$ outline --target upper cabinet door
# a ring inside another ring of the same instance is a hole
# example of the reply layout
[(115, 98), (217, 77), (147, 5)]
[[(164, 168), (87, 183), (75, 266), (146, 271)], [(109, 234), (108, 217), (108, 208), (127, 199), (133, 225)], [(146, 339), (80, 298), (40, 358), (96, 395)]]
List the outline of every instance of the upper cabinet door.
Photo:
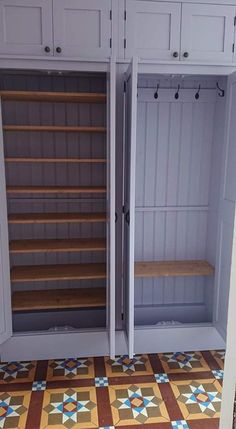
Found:
[(126, 0), (126, 42), (125, 57), (130, 58), (135, 55), (142, 59), (177, 60), (179, 55), (180, 41), (181, 3), (173, 3), (149, 1)]
[(4, 54), (11, 55), (23, 55), (32, 56), (53, 55), (52, 21), (52, 0), (0, 0), (0, 55)]
[(189, 61), (210, 62), (232, 62), (233, 56), (234, 28), (235, 6), (203, 4), (182, 4), (182, 23), (181, 46), (181, 60)]
[(106, 58), (110, 56), (111, 50), (111, 0), (53, 0), (53, 7), (54, 29), (54, 54), (58, 56), (78, 57), (89, 58)]

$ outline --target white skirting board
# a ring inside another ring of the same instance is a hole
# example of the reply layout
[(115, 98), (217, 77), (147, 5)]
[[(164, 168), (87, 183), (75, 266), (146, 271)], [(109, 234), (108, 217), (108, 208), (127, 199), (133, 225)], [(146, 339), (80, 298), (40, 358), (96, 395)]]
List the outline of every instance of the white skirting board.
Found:
[[(19, 334), (15, 335), (0, 347), (0, 361), (25, 360), (36, 360), (75, 357), (92, 356), (100, 356), (109, 355), (109, 338), (106, 330), (57, 333), (43, 333)], [(147, 353), (170, 352), (179, 351), (221, 349), (225, 347), (225, 343), (215, 327), (211, 325), (207, 326), (191, 326), (165, 327), (156, 327), (136, 328), (134, 333), (135, 343), (135, 353), (142, 354)], [(116, 331), (116, 355), (122, 355), (127, 354), (127, 339), (124, 331)]]
[[(89, 331), (54, 333), (42, 333), (18, 334), (14, 335), (0, 347), (0, 361), (5, 362), (16, 361), (54, 359), (59, 358), (99, 356), (110, 355), (109, 344), (109, 333), (105, 330)], [(120, 331), (116, 333), (116, 341), (119, 346), (119, 354), (127, 354), (127, 346), (124, 331)]]
[(134, 353), (155, 353), (166, 352), (189, 351), (211, 350), (218, 349), (223, 349), (225, 346), (225, 342), (215, 327), (211, 325), (207, 326), (195, 326), (191, 325), (189, 326), (180, 326), (172, 327), (174, 326), (152, 327), (140, 327), (135, 329), (134, 338)]

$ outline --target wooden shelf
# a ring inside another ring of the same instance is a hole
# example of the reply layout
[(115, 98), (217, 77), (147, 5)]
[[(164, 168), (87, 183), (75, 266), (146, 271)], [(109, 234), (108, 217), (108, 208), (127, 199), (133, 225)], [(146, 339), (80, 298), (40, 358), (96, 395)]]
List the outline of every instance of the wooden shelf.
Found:
[(47, 290), (31, 291), (18, 291), (13, 293), (12, 298), (12, 307), (14, 312), (19, 311), (34, 311), (66, 309), (104, 307), (106, 306), (106, 290), (105, 286), (100, 288), (87, 288)]
[(3, 128), (4, 131), (37, 131), (58, 132), (78, 132), (91, 133), (89, 132), (96, 133), (105, 133), (106, 131), (106, 127), (86, 126), (63, 126), (43, 125), (4, 125)]
[(27, 253), (50, 252), (64, 252), (97, 251), (102, 251), (106, 250), (106, 240), (103, 238), (84, 238), (78, 239), (72, 238), (74, 239), (45, 239), (15, 240), (11, 240), (9, 248), (11, 253)]
[(102, 193), (102, 194), (106, 193), (106, 188), (104, 187), (74, 187), (54, 186), (9, 186), (6, 188), (8, 195), (9, 193), (18, 194), (29, 194), (27, 193), (34, 194), (66, 194), (76, 194), (93, 193), (98, 194)]
[(141, 262), (135, 262), (135, 277), (157, 277), (180, 276), (209, 276), (214, 274), (214, 267), (204, 260), (182, 260), (180, 261), (163, 261)]
[(42, 224), (47, 223), (51, 224), (52, 223), (89, 223), (106, 222), (106, 213), (20, 213), (18, 214), (10, 214), (7, 221), (11, 224)]
[(5, 157), (5, 162), (10, 163), (75, 163), (79, 164), (90, 163), (106, 163), (106, 159), (104, 158), (86, 158), (82, 159), (70, 158), (42, 158), (12, 157), (7, 157), (6, 159)]
[(16, 101), (31, 101), (54, 102), (65, 102), (88, 103), (106, 103), (106, 94), (102, 93), (86, 93), (64, 92), (52, 92), (30, 91), (1, 91), (0, 94), (3, 100)]
[(11, 281), (15, 283), (16, 282), (31, 282), (65, 280), (73, 280), (96, 279), (106, 279), (106, 264), (100, 263), (94, 263), (92, 264), (72, 264), (50, 265), (22, 266), (16, 266), (11, 269)]

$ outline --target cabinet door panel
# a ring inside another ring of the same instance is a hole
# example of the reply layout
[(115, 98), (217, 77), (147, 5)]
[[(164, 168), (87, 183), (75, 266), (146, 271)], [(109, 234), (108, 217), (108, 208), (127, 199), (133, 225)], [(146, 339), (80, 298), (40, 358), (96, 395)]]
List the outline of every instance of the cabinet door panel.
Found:
[(115, 147), (116, 123), (116, 68), (115, 61), (112, 57), (110, 61), (107, 86), (107, 92), (108, 96), (107, 103), (107, 123), (108, 127), (107, 140), (107, 216), (107, 303), (108, 311), (107, 324), (109, 333), (110, 355), (111, 359), (115, 357), (115, 216)]
[[(52, 0), (0, 0), (0, 54), (17, 55), (30, 55), (34, 56), (51, 55), (53, 54), (52, 32)], [(50, 48), (50, 52), (46, 53), (45, 49), (46, 45)]]
[(126, 111), (125, 118), (126, 133), (125, 138), (125, 212), (124, 239), (124, 313), (129, 355), (132, 359), (134, 352), (134, 244), (135, 222), (135, 175), (136, 153), (136, 139), (137, 117), (137, 80), (138, 64), (136, 59), (133, 59), (129, 67), (126, 78), (126, 82), (125, 107)]
[(0, 345), (12, 335), (11, 299), (10, 271), (9, 261), (8, 234), (7, 214), (6, 193), (5, 175), (3, 144), (2, 124), (1, 107), (1, 96), (0, 99), (0, 199), (1, 203), (0, 208)]
[[(105, 58), (109, 56), (111, 51), (110, 45), (111, 31), (111, 22), (110, 18), (111, 0), (54, 0), (53, 5), (54, 29), (54, 41), (55, 55), (90, 58)], [(57, 53), (57, 46), (62, 49), (61, 53)]]
[(134, 55), (144, 59), (152, 59), (175, 60), (179, 58), (173, 57), (174, 51), (179, 52), (180, 42), (180, 21), (181, 5), (178, 3), (165, 3), (129, 0), (126, 0), (126, 48), (125, 57), (130, 58)]
[[(232, 49), (234, 38), (234, 24), (235, 6), (196, 4), (183, 4), (182, 9), (182, 23), (181, 46), (181, 60), (193, 61), (216, 62), (232, 62), (233, 52), (232, 54)], [(189, 56), (185, 58), (183, 54), (188, 51)]]

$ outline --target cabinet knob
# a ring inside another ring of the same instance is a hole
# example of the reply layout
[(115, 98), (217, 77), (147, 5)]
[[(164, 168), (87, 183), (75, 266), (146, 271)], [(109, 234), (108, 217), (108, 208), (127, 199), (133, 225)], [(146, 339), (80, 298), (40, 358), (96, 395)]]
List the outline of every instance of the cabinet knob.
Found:
[(178, 53), (176, 50), (174, 53), (173, 51), (173, 57), (176, 58), (177, 58), (179, 54)]
[(62, 51), (61, 47), (57, 47), (56, 50), (57, 53), (61, 53)]
[(190, 57), (189, 56), (189, 53), (187, 51), (183, 53), (183, 57), (186, 58)]
[(44, 51), (47, 53), (49, 53), (51, 50), (49, 46), (45, 46)]

